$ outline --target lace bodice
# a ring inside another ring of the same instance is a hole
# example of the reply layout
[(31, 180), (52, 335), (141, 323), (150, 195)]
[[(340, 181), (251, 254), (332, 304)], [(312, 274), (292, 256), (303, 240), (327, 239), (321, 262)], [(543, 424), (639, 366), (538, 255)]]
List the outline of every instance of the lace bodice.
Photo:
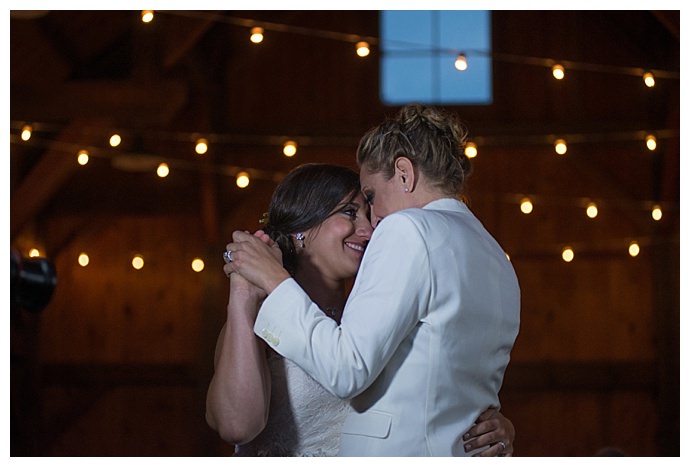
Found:
[(236, 448), (237, 456), (334, 456), (338, 453), (340, 442), (341, 428), (348, 410), (348, 403), (343, 401), (329, 393), (295, 364), (273, 353), (269, 359), (271, 374), (271, 400), (267, 425), (263, 432), (250, 443)]

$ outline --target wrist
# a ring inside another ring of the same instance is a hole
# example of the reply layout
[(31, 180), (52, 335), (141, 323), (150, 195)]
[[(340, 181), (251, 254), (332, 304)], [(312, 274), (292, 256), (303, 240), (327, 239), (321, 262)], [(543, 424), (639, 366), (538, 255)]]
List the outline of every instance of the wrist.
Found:
[(280, 284), (291, 277), (287, 271), (283, 270), (280, 274), (277, 274), (268, 279), (263, 287), (264, 291), (268, 294), (272, 293)]

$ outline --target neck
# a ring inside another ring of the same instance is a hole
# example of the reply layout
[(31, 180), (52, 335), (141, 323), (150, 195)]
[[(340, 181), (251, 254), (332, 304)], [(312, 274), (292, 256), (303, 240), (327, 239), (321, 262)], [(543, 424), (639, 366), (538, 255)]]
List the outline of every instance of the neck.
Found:
[(455, 196), (451, 195), (441, 192), (437, 190), (429, 191), (422, 189), (417, 188), (410, 194), (412, 207), (418, 207), (420, 208), (432, 202), (440, 199), (449, 198), (458, 198)]
[(319, 307), (323, 311), (329, 316), (339, 322), (340, 320), (345, 301), (345, 281), (339, 280), (329, 280), (315, 268), (299, 264), (295, 273), (294, 278), (297, 282), (309, 296)]
[(411, 192), (405, 194), (406, 204), (410, 207), (415, 207), (420, 208), (436, 200), (447, 198), (457, 198), (457, 196), (448, 194), (429, 182), (420, 172), (416, 172), (417, 176), (416, 182)]

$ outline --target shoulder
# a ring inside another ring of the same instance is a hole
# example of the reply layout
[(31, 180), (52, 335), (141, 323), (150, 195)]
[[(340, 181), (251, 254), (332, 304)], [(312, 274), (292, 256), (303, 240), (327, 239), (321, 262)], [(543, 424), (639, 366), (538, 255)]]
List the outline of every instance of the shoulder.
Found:
[(415, 231), (422, 235), (426, 235), (431, 231), (452, 219), (458, 222), (458, 215), (463, 216), (469, 212), (464, 204), (458, 200), (450, 199), (442, 199), (431, 203), (422, 208), (410, 208), (398, 211), (385, 217), (379, 224), (375, 231), (379, 229), (392, 232), (402, 231)]
[(424, 214), (423, 209), (415, 208), (411, 208), (395, 212), (387, 216), (379, 222), (374, 231), (374, 236), (379, 236), (394, 237), (413, 234), (419, 232), (420, 224), (423, 224)]

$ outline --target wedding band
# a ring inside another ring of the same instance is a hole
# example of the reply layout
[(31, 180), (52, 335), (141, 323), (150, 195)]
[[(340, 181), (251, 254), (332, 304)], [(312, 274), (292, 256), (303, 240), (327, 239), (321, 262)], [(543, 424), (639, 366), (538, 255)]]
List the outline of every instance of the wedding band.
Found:
[(224, 251), (223, 256), (224, 261), (227, 263), (233, 262), (232, 253), (233, 252), (229, 250), (225, 250), (227, 251)]
[(504, 442), (500, 441), (499, 440), (496, 444), (500, 445), (502, 449), (502, 451), (505, 451), (506, 447), (506, 444)]

